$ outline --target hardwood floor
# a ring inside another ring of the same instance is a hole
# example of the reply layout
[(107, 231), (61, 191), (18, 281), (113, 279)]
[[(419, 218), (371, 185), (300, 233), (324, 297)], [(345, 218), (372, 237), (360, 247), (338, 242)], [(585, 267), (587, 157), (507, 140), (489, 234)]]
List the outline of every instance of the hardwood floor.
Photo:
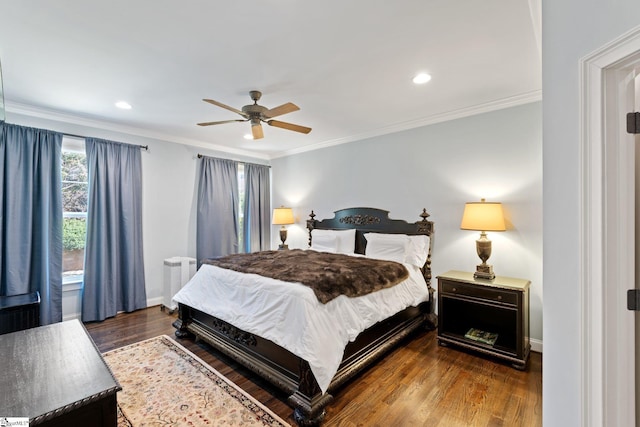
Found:
[[(353, 381), (347, 384), (334, 395), (334, 400), (327, 409), (324, 426), (450, 426), (542, 426), (542, 377), (541, 354), (533, 352), (527, 371), (519, 371), (505, 364), (456, 349), (437, 345), (436, 332), (422, 332), (415, 335)], [(165, 333), (175, 339), (172, 323), (177, 316), (162, 311), (156, 306), (103, 321), (84, 324), (101, 352), (103, 352)], [(287, 396), (250, 372), (204, 343), (196, 343), (189, 339), (177, 341), (187, 348), (295, 427), (291, 409), (286, 402)]]

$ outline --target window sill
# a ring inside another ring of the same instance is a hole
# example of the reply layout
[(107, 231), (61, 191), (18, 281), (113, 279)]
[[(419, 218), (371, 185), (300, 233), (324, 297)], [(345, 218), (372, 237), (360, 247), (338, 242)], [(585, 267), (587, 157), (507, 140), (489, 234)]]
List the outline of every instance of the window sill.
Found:
[(83, 275), (74, 275), (72, 276), (63, 277), (62, 290), (64, 292), (68, 292), (81, 290), (83, 287)]

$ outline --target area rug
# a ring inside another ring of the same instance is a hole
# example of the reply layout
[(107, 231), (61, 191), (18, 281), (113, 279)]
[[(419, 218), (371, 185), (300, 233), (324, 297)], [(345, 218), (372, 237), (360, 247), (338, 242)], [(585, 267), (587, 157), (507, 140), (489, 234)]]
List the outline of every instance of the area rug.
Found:
[(163, 335), (107, 352), (104, 357), (122, 387), (122, 391), (117, 393), (118, 409), (118, 427), (169, 426), (290, 426), (287, 423), (191, 352), (167, 336)]

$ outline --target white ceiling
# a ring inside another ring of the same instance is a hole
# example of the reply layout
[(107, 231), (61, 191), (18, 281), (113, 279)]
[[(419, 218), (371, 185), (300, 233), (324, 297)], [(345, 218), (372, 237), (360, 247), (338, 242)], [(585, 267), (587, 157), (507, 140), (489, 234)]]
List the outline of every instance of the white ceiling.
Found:
[[(0, 0), (0, 49), (8, 123), (12, 113), (61, 118), (69, 121), (267, 159), (282, 155), (350, 141), (540, 99), (541, 84), (539, 0), (494, 0), (472, 1), (432, 0), (253, 0), (239, 1), (193, 0), (120, 0), (98, 1), (76, 0)], [(254, 88), (263, 92), (260, 104), (270, 108), (292, 101), (302, 109), (277, 119), (314, 128), (306, 135), (264, 125), (264, 139), (254, 141), (242, 139), (250, 130), (249, 122), (206, 127), (195, 126), (199, 122), (241, 118), (232, 112), (201, 101), (208, 97), (238, 109), (251, 102), (248, 92)], [(431, 82), (417, 87), (410, 79), (420, 70), (432, 74)], [(115, 108), (114, 102), (125, 99), (134, 107), (127, 111)]]

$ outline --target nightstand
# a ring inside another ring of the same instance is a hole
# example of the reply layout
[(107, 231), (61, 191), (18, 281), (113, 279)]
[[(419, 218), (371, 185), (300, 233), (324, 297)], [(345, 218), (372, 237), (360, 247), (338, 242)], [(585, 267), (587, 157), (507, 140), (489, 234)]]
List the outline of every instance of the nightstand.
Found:
[(441, 345), (454, 345), (500, 358), (511, 362), (512, 366), (521, 370), (526, 368), (530, 351), (529, 330), (529, 280), (497, 276), (494, 280), (474, 279), (472, 272), (450, 271), (438, 277), (438, 340)]

